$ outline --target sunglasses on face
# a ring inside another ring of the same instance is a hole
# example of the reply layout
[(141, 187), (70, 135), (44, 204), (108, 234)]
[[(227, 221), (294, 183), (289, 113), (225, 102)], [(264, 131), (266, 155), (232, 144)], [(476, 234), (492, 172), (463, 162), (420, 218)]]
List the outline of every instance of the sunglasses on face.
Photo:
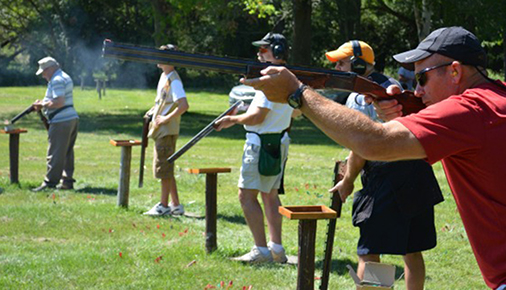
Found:
[(450, 65), (454, 62), (449, 62), (447, 63), (446, 63), (438, 65), (431, 67), (426, 68), (421, 70), (415, 74), (415, 78), (417, 82), (421, 87), (425, 86), (428, 80), (426, 73), (432, 70), (433, 70)]
[(266, 47), (259, 47), (259, 52), (262, 53), (267, 53), (268, 52), (268, 48)]

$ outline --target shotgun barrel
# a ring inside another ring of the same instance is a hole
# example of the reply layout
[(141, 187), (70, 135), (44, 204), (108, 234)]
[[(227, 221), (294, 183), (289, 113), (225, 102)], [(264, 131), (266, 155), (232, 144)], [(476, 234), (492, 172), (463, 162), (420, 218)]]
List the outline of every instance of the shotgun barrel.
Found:
[(214, 126), (216, 122), (224, 116), (232, 113), (235, 108), (243, 103), (243, 101), (237, 101), (225, 111), (205, 127), (198, 133), (189, 141), (184, 145), (176, 152), (167, 159), (168, 162), (172, 163), (202, 139), (211, 133), (215, 128)]
[(10, 120), (10, 124), (13, 124), (20, 119), (26, 115), (29, 114), (35, 110), (34, 106), (32, 105), (31, 105), (28, 107), (20, 113)]
[[(330, 274), (333, 248), (337, 219), (331, 219), (328, 221), (327, 232), (327, 238), (325, 244), (323, 265), (322, 270), (322, 274), (320, 284), (320, 290), (327, 290)], [(336, 161), (334, 169), (334, 176), (333, 181), (334, 187), (344, 176), (346, 163), (342, 161)], [(332, 195), (331, 200), (331, 204), (330, 208), (336, 211), (338, 219), (341, 216), (342, 202), (338, 191), (335, 191)]]
[[(105, 40), (103, 44), (103, 56), (105, 57), (123, 60), (157, 64), (170, 64), (176, 66), (209, 71), (242, 75), (248, 78), (253, 78), (261, 76), (260, 71), (272, 64), (242, 59), (190, 53), (180, 51), (162, 50), (154, 48), (117, 43), (113, 42), (109, 40)], [(406, 115), (417, 112), (425, 107), (420, 98), (416, 98), (411, 91), (404, 91), (401, 95), (389, 96), (384, 88), (378, 84), (353, 72), (346, 72), (308, 67), (286, 66), (291, 71), (295, 74), (300, 81), (316, 89), (327, 88), (333, 88), (339, 90), (354, 92), (369, 95), (376, 99), (397, 99), (399, 103), (403, 106), (403, 114)]]

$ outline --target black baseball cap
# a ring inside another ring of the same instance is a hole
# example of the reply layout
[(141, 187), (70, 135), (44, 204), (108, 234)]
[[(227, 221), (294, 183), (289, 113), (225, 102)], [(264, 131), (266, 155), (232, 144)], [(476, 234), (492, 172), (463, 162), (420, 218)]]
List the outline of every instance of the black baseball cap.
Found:
[(255, 46), (270, 45), (274, 43), (280, 43), (286, 46), (287, 48), (287, 42), (285, 38), (282, 34), (269, 32), (260, 40), (252, 42), (253, 45)]
[(398, 54), (392, 57), (406, 68), (412, 70), (414, 69), (414, 62), (425, 59), (435, 53), (440, 54), (459, 61), (467, 65), (486, 67), (487, 60), (485, 51), (481, 46), (480, 42), (476, 36), (462, 27), (452, 26), (454, 27), (446, 27), (438, 29), (429, 34), (415, 49)]

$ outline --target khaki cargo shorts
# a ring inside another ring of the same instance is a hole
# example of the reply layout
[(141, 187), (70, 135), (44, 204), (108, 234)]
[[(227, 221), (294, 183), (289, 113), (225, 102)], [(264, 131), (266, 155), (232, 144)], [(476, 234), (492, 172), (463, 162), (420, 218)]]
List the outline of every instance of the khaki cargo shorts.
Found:
[(282, 167), (281, 173), (275, 176), (262, 176), (258, 171), (258, 167), (260, 147), (259, 145), (245, 143), (242, 160), (242, 165), (240, 171), (240, 175), (238, 183), (238, 188), (249, 189), (253, 189), (268, 193), (274, 189), (279, 189), (281, 180), (284, 170), (284, 166), (288, 156), (289, 138), (286, 138), (284, 142), (281, 143)]
[(170, 163), (166, 160), (175, 152), (176, 142), (178, 138), (178, 135), (166, 135), (168, 136), (161, 137), (155, 140), (154, 154), (153, 165), (153, 173), (155, 178), (163, 179), (170, 178), (174, 176), (174, 163)]

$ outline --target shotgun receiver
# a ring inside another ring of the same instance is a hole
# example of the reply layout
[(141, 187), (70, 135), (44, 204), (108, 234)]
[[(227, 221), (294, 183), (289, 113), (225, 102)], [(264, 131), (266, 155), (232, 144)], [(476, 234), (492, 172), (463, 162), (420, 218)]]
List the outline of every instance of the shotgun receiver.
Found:
[(144, 116), (143, 119), (142, 137), (141, 146), (140, 164), (139, 173), (139, 180), (138, 187), (141, 188), (143, 187), (144, 167), (145, 161), (145, 157), (146, 149), (148, 145), (148, 139), (149, 125), (151, 121), (151, 116)]
[(226, 115), (232, 114), (237, 107), (243, 103), (243, 101), (238, 101), (221, 114), (205, 127), (198, 133), (189, 141), (176, 152), (170, 156), (167, 160), (170, 163), (174, 162), (177, 159), (202, 139), (211, 133), (215, 128), (214, 126), (216, 122)]
[[(103, 57), (113, 58), (123, 60), (157, 64), (170, 64), (175, 66), (203, 70), (207, 70), (225, 73), (244, 75), (247, 78), (255, 78), (261, 76), (260, 71), (272, 64), (234, 58), (222, 57), (209, 55), (188, 53), (180, 51), (162, 50), (154, 48), (117, 43), (111, 41), (106, 39), (103, 44)], [(378, 84), (352, 72), (340, 72), (340, 71), (306, 67), (285, 66), (303, 83), (315, 89), (328, 88), (359, 93), (371, 96), (376, 99), (396, 99), (403, 107), (403, 115), (406, 115), (417, 112), (425, 107), (420, 98), (414, 97), (413, 92), (405, 91), (402, 94), (394, 96), (389, 96), (384, 88)]]

